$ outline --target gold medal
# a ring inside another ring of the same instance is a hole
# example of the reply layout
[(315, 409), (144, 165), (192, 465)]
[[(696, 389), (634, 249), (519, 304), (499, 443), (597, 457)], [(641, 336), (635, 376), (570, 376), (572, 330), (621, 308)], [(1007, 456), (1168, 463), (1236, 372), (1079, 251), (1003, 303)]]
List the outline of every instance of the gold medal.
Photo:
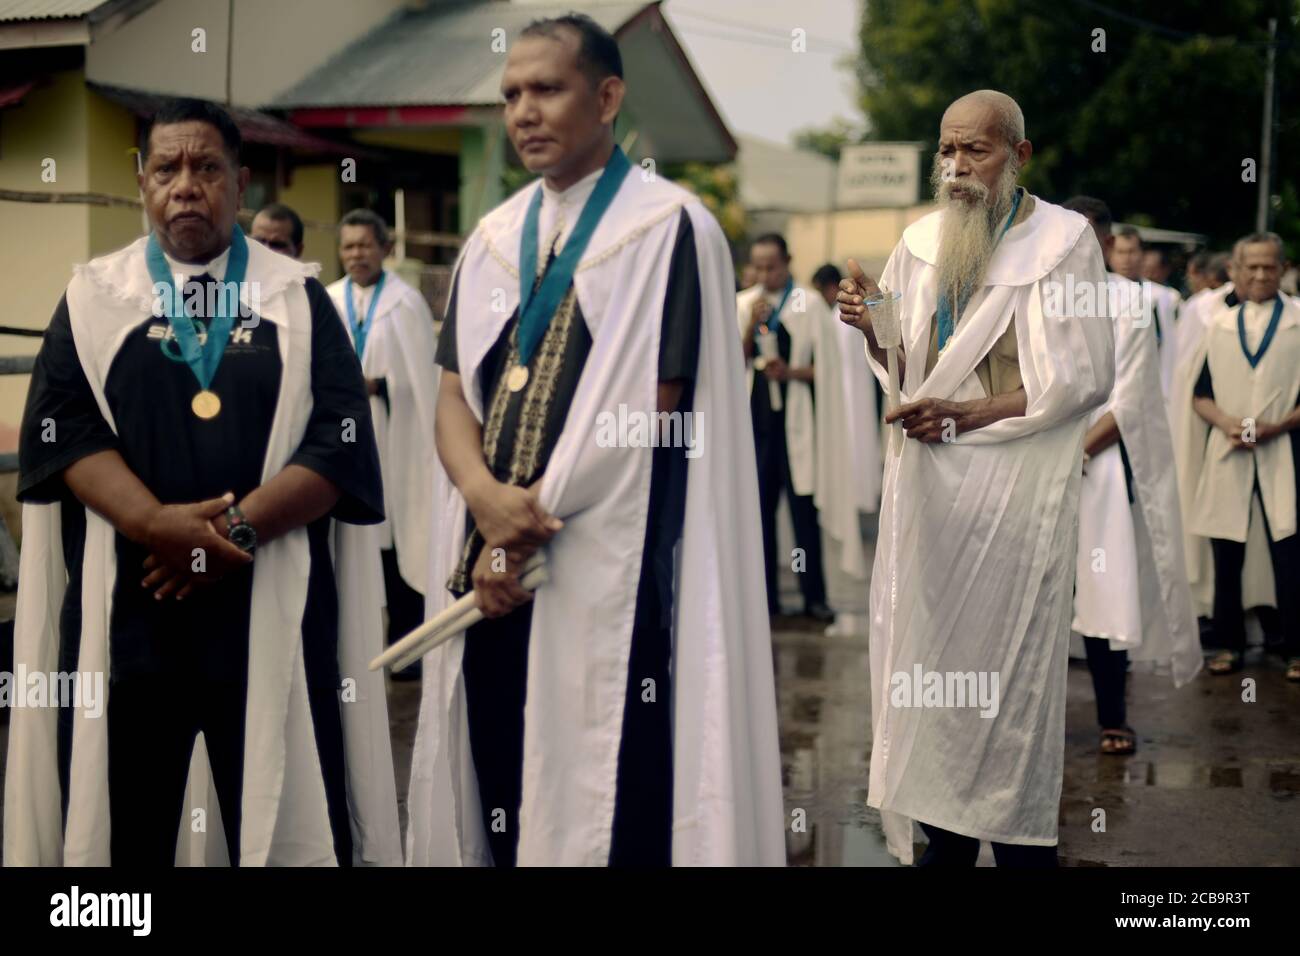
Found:
[(760, 372), (764, 370), (767, 364), (767, 358), (763, 357), (758, 357), (753, 360), (753, 367), (755, 371)]
[(529, 371), (527, 367), (522, 365), (516, 365), (509, 372), (507, 378), (507, 386), (512, 393), (516, 393), (522, 390), (526, 385), (529, 379)]
[(204, 389), (194, 396), (191, 405), (194, 414), (201, 419), (208, 420), (217, 416), (221, 409), (221, 400), (214, 392)]

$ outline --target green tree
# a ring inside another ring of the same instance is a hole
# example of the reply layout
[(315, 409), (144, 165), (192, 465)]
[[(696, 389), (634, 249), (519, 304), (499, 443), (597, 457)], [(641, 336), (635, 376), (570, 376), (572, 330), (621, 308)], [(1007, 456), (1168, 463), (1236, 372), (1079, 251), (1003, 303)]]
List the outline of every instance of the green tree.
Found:
[(871, 139), (925, 141), (935, 146), (941, 113), (954, 98), (977, 88), (996, 88), (1019, 101), (1035, 151), (1024, 177), (1025, 186), (1055, 202), (1081, 192), (1105, 198), (1118, 218), (1204, 233), (1220, 248), (1254, 227), (1258, 182), (1243, 182), (1243, 162), (1251, 158), (1261, 168), (1260, 135), (1268, 18), (1278, 19), (1277, 90), (1281, 124), (1275, 131), (1274, 195), (1281, 197), (1274, 223), (1295, 254), (1300, 246), (1296, 207), (1300, 122), (1295, 94), (1300, 76), (1300, 0), (1119, 0), (869, 0), (865, 6), (857, 71)]
[(746, 214), (739, 198), (739, 184), (734, 166), (730, 164), (718, 165), (693, 162), (667, 164), (660, 170), (661, 174), (699, 197), (702, 203), (717, 219), (730, 243), (734, 246), (744, 240), (746, 229)]
[(792, 142), (795, 147), (819, 153), (837, 161), (844, 145), (861, 141), (863, 137), (860, 129), (845, 119), (837, 117), (825, 128), (807, 128), (797, 131), (792, 137)]

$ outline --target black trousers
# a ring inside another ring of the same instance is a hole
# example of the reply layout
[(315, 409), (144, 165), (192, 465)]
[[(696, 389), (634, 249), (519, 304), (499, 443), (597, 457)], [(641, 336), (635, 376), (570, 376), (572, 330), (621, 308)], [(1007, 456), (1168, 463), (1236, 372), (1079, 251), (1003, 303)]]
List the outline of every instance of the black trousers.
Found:
[(1125, 689), (1128, 660), (1126, 650), (1111, 650), (1107, 639), (1084, 636), (1087, 659), (1096, 698), (1099, 726), (1104, 729), (1122, 729), (1126, 727)]
[[(973, 867), (977, 861), (980, 841), (974, 838), (953, 833), (922, 822), (921, 827), (929, 839), (929, 845), (916, 866), (955, 867)], [(1040, 868), (1053, 868), (1058, 866), (1057, 847), (1009, 844), (993, 842), (992, 846), (997, 867)]]
[(400, 574), (395, 547), (381, 550), (388, 616), (386, 643), (391, 645), (424, 622), (424, 596), (407, 584)]
[[(495, 865), (508, 867), (516, 864), (519, 833), (528, 652), (532, 610), (531, 602), (500, 618), (484, 620), (467, 631), (462, 668), (467, 700), (468, 733), (478, 783), (483, 819)], [(668, 630), (636, 626), (633, 631), (617, 776), (612, 844), (609, 862), (610, 866), (669, 866), (671, 861), (672, 800), (672, 767), (670, 670), (671, 640)], [(653, 678), (653, 701), (649, 701), (642, 681)]]
[(810, 495), (798, 495), (794, 491), (788, 457), (783, 414), (770, 414), (754, 422), (754, 437), (759, 484), (768, 606), (770, 615), (780, 613), (777, 571), (776, 514), (782, 490), (786, 493), (793, 525), (796, 544), (804, 552), (805, 566), (798, 578), (806, 609), (816, 604), (825, 604), (826, 594), (823, 572), (820, 529), (817, 510)]
[[(239, 856), (244, 748), (246, 685), (242, 682), (208, 683), (192, 675), (150, 674), (130, 676), (112, 684), (108, 706), (108, 764), (112, 862), (118, 866), (173, 867), (192, 751), (198, 732), (204, 733), (230, 859), (236, 866)], [(337, 690), (329, 686), (308, 692), (325, 785), (336, 856), (341, 866), (351, 866), (352, 848), (346, 792), (342, 728)]]
[[(1241, 652), (1245, 650), (1245, 629), (1241, 575), (1245, 557), (1245, 543), (1213, 538), (1211, 542), (1214, 562), (1215, 590), (1213, 611), (1215, 641), (1224, 649)], [(1284, 657), (1300, 657), (1300, 539), (1300, 533), (1278, 541), (1273, 539), (1265, 517), (1265, 530), (1268, 538), (1277, 598), (1277, 627), (1282, 636)]]

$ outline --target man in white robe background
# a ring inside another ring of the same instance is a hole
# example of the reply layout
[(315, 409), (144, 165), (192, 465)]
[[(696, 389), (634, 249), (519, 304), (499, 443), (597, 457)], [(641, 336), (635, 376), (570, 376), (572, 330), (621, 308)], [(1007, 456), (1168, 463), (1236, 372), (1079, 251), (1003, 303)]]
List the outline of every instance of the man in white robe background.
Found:
[[(933, 180), (941, 209), (908, 227), (885, 268), (880, 287), (902, 295), (901, 406), (886, 415), (906, 430), (900, 451), (887, 454), (871, 600), (872, 746), (868, 804), (881, 809), (889, 848), (906, 863), (913, 857), (910, 818), (921, 822), (930, 839), (923, 865), (974, 865), (981, 840), (989, 840), (1000, 865), (1054, 866), (1063, 762), (1066, 671), (1077, 533), (1082, 444), (1089, 412), (1105, 401), (1114, 383), (1114, 336), (1103, 300), (1076, 316), (1049, 316), (1044, 299), (1052, 289), (1106, 288), (1101, 252), (1085, 218), (1035, 198), (1016, 186), (1017, 173), (1032, 153), (1020, 107), (1004, 93), (984, 89), (956, 100), (943, 115)], [(883, 384), (888, 373), (863, 299), (877, 287), (852, 260), (839, 299), (842, 318), (863, 330), (872, 369)]]
[(1171, 401), (1175, 366), (1178, 353), (1178, 335), (1179, 309), (1182, 303), (1181, 295), (1175, 289), (1143, 277), (1145, 249), (1139, 232), (1134, 226), (1123, 226), (1113, 230), (1113, 242), (1108, 263), (1110, 270), (1126, 279), (1140, 283), (1147, 306), (1151, 311), (1157, 338), (1161, 388), (1167, 404)]
[[(1183, 534), (1176, 479), (1172, 469), (1173, 447), (1166, 417), (1150, 411), (1162, 405), (1155, 332), (1143, 309), (1141, 286), (1110, 272), (1107, 281), (1116, 345), (1116, 379), (1109, 401), (1091, 413), (1085, 439), (1073, 629), (1083, 636), (1097, 706), (1101, 754), (1130, 755), (1136, 751), (1137, 735), (1127, 723), (1125, 694), (1129, 659), (1171, 664), (1176, 687), (1186, 684), (1202, 666), (1199, 639), (1183, 555)], [(1103, 201), (1080, 195), (1062, 205), (1088, 218), (1104, 255), (1114, 241), (1111, 212)]]
[[(1184, 547), (1188, 577), (1205, 649), (1220, 649), (1213, 631), (1213, 558), (1209, 539), (1191, 532), (1196, 488), (1199, 482), (1204, 448), (1184, 448), (1185, 439), (1201, 427), (1193, 408), (1194, 390), (1205, 360), (1205, 338), (1211, 317), (1226, 304), (1234, 308), (1240, 303), (1231, 278), (1232, 253), (1208, 253), (1198, 291), (1194, 291), (1180, 310), (1178, 346), (1169, 405), (1169, 420), (1176, 453), (1175, 459), (1184, 534)], [(1262, 529), (1262, 519), (1256, 516), (1250, 523), (1244, 561), (1242, 591), (1244, 606), (1255, 610), (1266, 636), (1277, 634), (1276, 599), (1267, 538)]]
[[(834, 616), (827, 603), (817, 492), (830, 477), (819, 471), (823, 449), (819, 447), (818, 430), (830, 408), (825, 402), (840, 403), (838, 363), (829, 310), (818, 292), (795, 284), (790, 268), (791, 260), (784, 237), (772, 232), (759, 236), (751, 245), (749, 260), (758, 282), (736, 295), (737, 317), (747, 368), (747, 384), (757, 463), (769, 613), (781, 614), (778, 567), (787, 559), (776, 551), (777, 508), (784, 494), (792, 522), (796, 547), (803, 553), (790, 562), (797, 574), (805, 615), (828, 624)], [(829, 387), (815, 396), (819, 347), (835, 365), (825, 370)]]
[(1300, 426), (1300, 304), (1278, 290), (1284, 259), (1281, 239), (1273, 233), (1254, 233), (1236, 242), (1233, 254), (1234, 303), (1225, 298), (1209, 315), (1202, 343), (1192, 363), (1200, 368), (1191, 392), (1195, 417), (1188, 416), (1179, 446), (1180, 471), (1198, 476), (1191, 497), (1189, 532), (1209, 540), (1213, 553), (1214, 640), (1222, 649), (1211, 658), (1207, 670), (1216, 675), (1234, 674), (1243, 667), (1245, 646), (1244, 608), (1251, 606), (1242, 577), (1251, 535), (1262, 531), (1276, 587), (1277, 622), (1289, 681), (1300, 681), (1300, 607), (1295, 582), (1300, 579), (1300, 538), (1297, 534), (1297, 494), (1300, 456), (1295, 430)]
[[(415, 865), (782, 865), (785, 845), (771, 640), (764, 602), (757, 486), (734, 315), (734, 272), (725, 238), (716, 221), (691, 193), (632, 166), (614, 142), (613, 123), (625, 96), (621, 55), (614, 37), (585, 15), (534, 21), (513, 39), (502, 79), (506, 129), (525, 167), (541, 176), (480, 220), (458, 260), (437, 356), (442, 372), (437, 418), (439, 531), (430, 571), (429, 614), (470, 588), (487, 618), (427, 655), (409, 798), (408, 863)], [(520, 562), (544, 547), (550, 578), (531, 595), (519, 584)], [(657, 414), (686, 427), (659, 431)], [(650, 430), (614, 424), (650, 421)]]
[(843, 276), (837, 267), (828, 263), (815, 270), (812, 283), (830, 309), (830, 322), (819, 348), (821, 372), (817, 384), (817, 476), (814, 498), (824, 536), (824, 564), (829, 604), (835, 611), (835, 619), (826, 629), (827, 636), (864, 636), (868, 633), (869, 571), (866, 542), (879, 502), (882, 468), (877, 390), (879, 386), (867, 363), (859, 331), (838, 320), (837, 296)]
[[(1174, 271), (1174, 266), (1167, 248), (1159, 246), (1143, 246), (1141, 274), (1144, 281), (1148, 281), (1172, 290), (1178, 292), (1170, 281)], [(1180, 301), (1183, 296), (1179, 293)]]
[[(434, 358), (436, 343), (432, 314), (423, 296), (393, 270), (383, 269), (383, 259), (391, 252), (392, 242), (383, 219), (370, 210), (358, 209), (345, 214), (339, 225), (339, 256), (347, 275), (327, 287), (361, 361), (374, 422), (388, 513), (378, 532), (383, 567), (388, 618), (387, 643), (393, 643), (422, 623), (429, 551), (436, 529), (432, 523), (433, 433), (437, 378)], [(416, 679), (420, 672), (418, 663), (392, 675), (396, 679)]]
[(1230, 257), (1227, 253), (1216, 252), (1206, 249), (1198, 252), (1189, 260), (1187, 271), (1187, 282), (1189, 294), (1185, 302), (1185, 308), (1190, 306), (1205, 294), (1218, 288), (1228, 281), (1227, 268)]

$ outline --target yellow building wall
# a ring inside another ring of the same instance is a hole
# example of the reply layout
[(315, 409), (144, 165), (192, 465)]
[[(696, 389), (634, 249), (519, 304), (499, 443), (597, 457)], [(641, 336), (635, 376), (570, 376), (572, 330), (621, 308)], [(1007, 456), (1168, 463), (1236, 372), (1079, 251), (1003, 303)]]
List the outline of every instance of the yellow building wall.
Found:
[[(139, 190), (136, 174), (136, 118), (127, 110), (88, 89), (86, 121), (93, 159), (89, 168), (89, 191), (125, 198), (139, 198)], [(119, 249), (145, 234), (147, 226), (142, 210), (122, 207), (89, 207), (89, 256), (96, 257)]]
[(792, 257), (804, 264), (831, 262), (843, 269), (846, 258), (855, 258), (869, 274), (877, 277), (905, 228), (934, 209), (932, 204), (897, 209), (843, 210), (830, 213), (791, 214), (786, 227), (786, 239)]
[(339, 184), (340, 167), (335, 164), (296, 167), (291, 174), (291, 186), (280, 190), (277, 200), (293, 208), (302, 219), (332, 224), (330, 229), (305, 228), (303, 260), (322, 263), (321, 281), (327, 284), (343, 275), (338, 261), (336, 235), (332, 226), (341, 216), (340, 207)]
[[(73, 265), (89, 258), (89, 207), (79, 204), (45, 204), (0, 201), (0, 324), (42, 329), (47, 325), (72, 273)], [(87, 91), (79, 71), (55, 74), (50, 85), (36, 88), (18, 105), (0, 114), (0, 187), (35, 192), (80, 192), (90, 189), (91, 173), (88, 158)], [(12, 447), (11, 429), (20, 421), (29, 380), (27, 375), (0, 375), (0, 432), (11, 440), (2, 443)], [(7, 356), (33, 354), (39, 349), (40, 339), (0, 335), (0, 347)], [(54, 182), (42, 180), (43, 161), (54, 160)]]

